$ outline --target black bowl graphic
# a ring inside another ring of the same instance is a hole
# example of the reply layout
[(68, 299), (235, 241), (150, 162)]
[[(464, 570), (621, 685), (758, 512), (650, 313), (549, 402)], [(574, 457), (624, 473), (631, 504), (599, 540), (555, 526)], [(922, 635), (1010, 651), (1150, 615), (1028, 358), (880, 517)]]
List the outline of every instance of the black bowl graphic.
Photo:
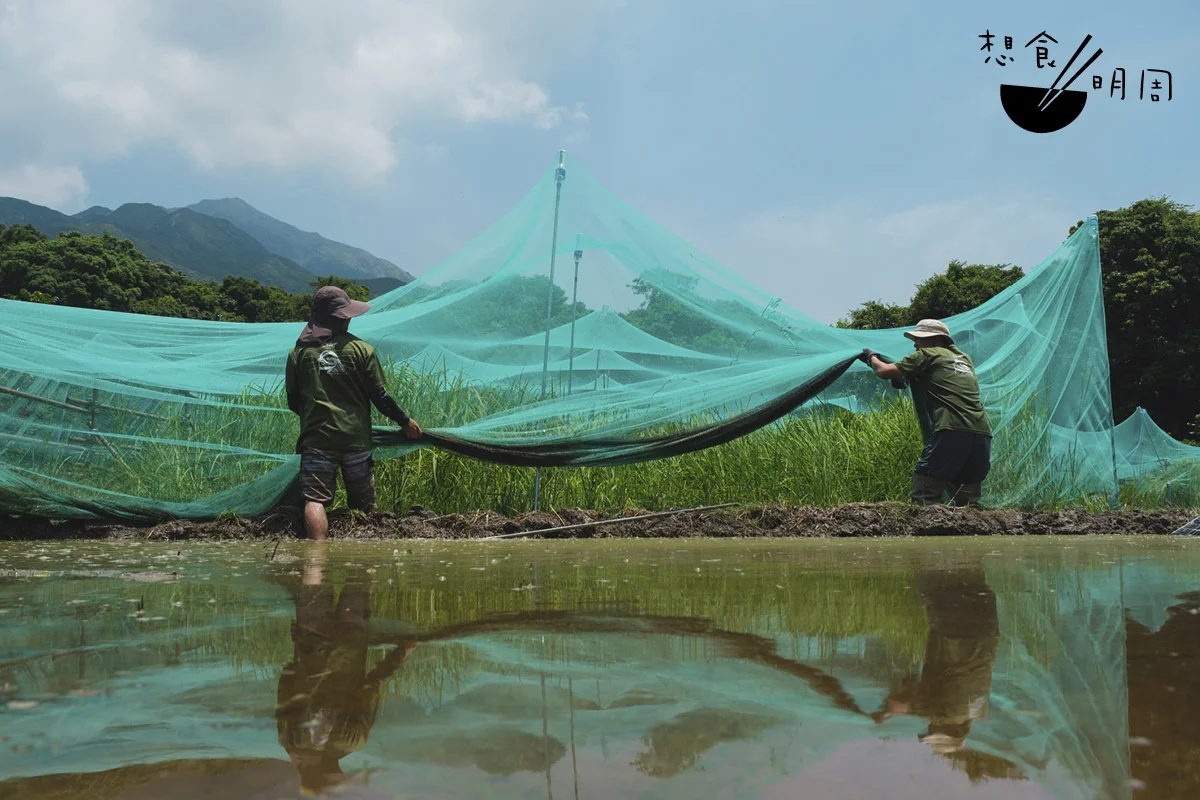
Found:
[(1039, 110), (1039, 106), (1048, 91), (1045, 87), (1035, 87), (1001, 84), (1000, 94), (1003, 107), (1010, 119), (1021, 128), (1034, 133), (1049, 133), (1063, 129), (1080, 115), (1085, 106), (1088, 96), (1086, 92), (1073, 90), (1061, 91), (1049, 106)]

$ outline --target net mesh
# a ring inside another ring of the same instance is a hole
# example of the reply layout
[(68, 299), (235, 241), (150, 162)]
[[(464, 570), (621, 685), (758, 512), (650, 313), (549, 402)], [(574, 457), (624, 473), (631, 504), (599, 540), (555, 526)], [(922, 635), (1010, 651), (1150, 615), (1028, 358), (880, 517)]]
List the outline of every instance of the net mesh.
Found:
[[(574, 164), (554, 165), (511, 211), (454, 255), (413, 282), (378, 298), (350, 329), (377, 348), (400, 406), (411, 409), (419, 392), (423, 428), (478, 454), (543, 447), (576, 454), (559, 463), (627, 463), (676, 454), (660, 446), (664, 436), (686, 436), (772, 405), (807, 383), (835, 406), (869, 412), (894, 389), (852, 358), (865, 347), (897, 359), (912, 348), (900, 330), (860, 331), (827, 327), (751, 283), (628, 206)], [(286, 407), (282, 390), (284, 363), (302, 325), (184, 320), (0, 300), (0, 510), (57, 517), (212, 518), (232, 509), (247, 517), (263, 513), (281, 501), (298, 476), (297, 419)], [(982, 306), (947, 320), (957, 342), (976, 362), (982, 395), (996, 435), (993, 472), (985, 486), (984, 503), (1007, 507), (1115, 496), (1120, 465), (1114, 443), (1096, 222), (1092, 217), (1027, 276)], [(379, 458), (398, 458), (418, 447), (438, 446), (437, 436), (414, 444), (378, 427)], [(758, 414), (762, 425), (781, 415)]]
[(1114, 437), (1116, 449), (1118, 478), (1127, 486), (1146, 499), (1161, 503), (1193, 507), (1200, 504), (1200, 447), (1188, 445), (1174, 439), (1156, 424), (1145, 409), (1139, 408), (1125, 420), (1114, 428)]

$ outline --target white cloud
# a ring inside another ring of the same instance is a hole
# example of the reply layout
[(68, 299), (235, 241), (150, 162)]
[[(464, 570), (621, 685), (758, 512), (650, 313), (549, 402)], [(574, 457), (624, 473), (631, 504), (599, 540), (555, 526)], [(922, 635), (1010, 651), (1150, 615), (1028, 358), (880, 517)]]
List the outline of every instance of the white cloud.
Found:
[(80, 170), (73, 166), (42, 166), (28, 164), (0, 171), (0, 196), (10, 196), (72, 212), (82, 210), (82, 203), (87, 191), (87, 184)]
[(1000, 201), (989, 196), (949, 201), (924, 203), (904, 208), (880, 209), (852, 203), (835, 204), (821, 210), (784, 209), (747, 218), (722, 231), (700, 228), (677, 231), (767, 292), (781, 297), (788, 305), (829, 325), (866, 300), (906, 303), (919, 282), (944, 269), (951, 260), (990, 264), (1013, 263), (1029, 272), (1048, 257), (1066, 239), (1070, 227), (1089, 213), (1069, 213), (1033, 198), (1015, 197)]
[[(586, 123), (587, 117), (574, 98), (562, 105), (538, 80), (559, 50), (538, 47), (565, 24), (563, 4), (548, 0), (508, 0), (502, 4), (469, 0), (257, 0), (253, 3), (207, 0), (204, 4), (149, 0), (12, 0), (0, 6), (0, 70), (7, 77), (0, 113), (0, 170), (26, 163), (73, 163), (118, 155), (143, 142), (166, 142), (204, 168), (267, 165), (283, 169), (318, 167), (362, 184), (377, 180), (397, 165), (417, 127), (429, 125), (499, 123), (524, 124), (544, 129)], [(618, 0), (583, 0), (570, 4), (570, 27), (580, 31), (619, 5)]]

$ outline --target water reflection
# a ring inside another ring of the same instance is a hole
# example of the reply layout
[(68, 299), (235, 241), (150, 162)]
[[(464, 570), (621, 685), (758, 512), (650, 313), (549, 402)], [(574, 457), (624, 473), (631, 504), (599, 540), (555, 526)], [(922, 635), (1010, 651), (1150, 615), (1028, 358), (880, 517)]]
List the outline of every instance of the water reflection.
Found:
[(928, 728), (917, 738), (935, 753), (959, 764), (974, 781), (987, 777), (1017, 779), (1025, 776), (1012, 762), (966, 747), (972, 723), (987, 717), (991, 692), (992, 675), (1000, 640), (999, 620), (996, 595), (987, 582), (982, 566), (976, 563), (949, 570), (917, 569), (914, 580), (927, 616), (929, 631), (919, 674), (909, 675), (893, 685), (881, 708), (872, 717), (878, 724), (895, 715), (914, 715), (928, 720)]
[(782, 722), (781, 718), (760, 714), (748, 713), (727, 709), (702, 709), (683, 713), (666, 723), (658, 725), (642, 741), (649, 749), (638, 755), (633, 764), (640, 772), (653, 777), (670, 777), (695, 766), (700, 755), (718, 744), (753, 738), (767, 729)]
[[(884, 794), (935, 799), (1200, 797), (1200, 727), (1193, 723), (1200, 701), (1200, 592), (1200, 554), (1178, 547), (1161, 557), (1106, 542), (1086, 548), (994, 540), (977, 544), (653, 543), (614, 546), (558, 544), (393, 548), (297, 544), (273, 554), (239, 547), (166, 554), (151, 546), (59, 552), (47, 548), (0, 552), (0, 623), (0, 796), (108, 799), (313, 796), (390, 797), (877, 796), (881, 772), (892, 777)], [(167, 556), (180, 562), (180, 581), (147, 585), (111, 576), (158, 567)], [(53, 557), (105, 568), (94, 578), (52, 573)]]
[(1200, 591), (1181, 594), (1167, 610), (1167, 619), (1156, 631), (1132, 618), (1126, 622), (1129, 699), (1129, 726), (1133, 744), (1131, 770), (1137, 785), (1145, 786), (1154, 797), (1200, 797), (1200, 677)]
[(280, 743), (297, 769), (304, 790), (319, 792), (344, 781), (340, 760), (366, 745), (381, 702), (381, 686), (399, 669), (416, 646), (416, 641), (400, 642), (374, 667), (368, 667), (371, 584), (365, 567), (353, 567), (339, 593), (326, 575), (327, 544), (321, 542), (306, 556), (301, 581), (280, 579), (291, 596), (296, 618), (291, 627), (293, 659), (283, 667), (278, 684), (278, 701), (275, 713)]

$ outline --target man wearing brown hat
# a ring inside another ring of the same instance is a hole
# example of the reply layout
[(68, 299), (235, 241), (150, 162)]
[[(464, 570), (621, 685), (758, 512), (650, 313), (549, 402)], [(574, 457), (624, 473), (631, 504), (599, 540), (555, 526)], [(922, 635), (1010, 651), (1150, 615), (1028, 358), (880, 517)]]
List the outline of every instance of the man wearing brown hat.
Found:
[(925, 446), (914, 470), (912, 496), (914, 502), (923, 505), (940, 503), (948, 488), (956, 505), (978, 505), (982, 495), (982, 483), (989, 472), (992, 430), (980, 398), (979, 387), (972, 360), (956, 347), (946, 325), (939, 320), (925, 319), (904, 335), (915, 343), (915, 351), (894, 364), (886, 363), (870, 350), (864, 350), (861, 359), (882, 379), (904, 378), (909, 383)]
[(333, 500), (337, 472), (340, 468), (350, 507), (368, 511), (375, 509), (375, 489), (373, 473), (371, 405), (401, 426), (411, 440), (423, 435), (419, 425), (405, 413), (388, 393), (383, 371), (374, 347), (347, 332), (349, 320), (369, 310), (369, 304), (351, 299), (341, 287), (324, 286), (314, 294), (311, 317), (287, 359), (286, 388), (289, 409), (300, 416), (300, 433), (295, 450), (301, 454), (301, 484), (304, 501), (304, 522), (307, 535), (314, 540), (324, 540), (329, 528), (325, 508)]

